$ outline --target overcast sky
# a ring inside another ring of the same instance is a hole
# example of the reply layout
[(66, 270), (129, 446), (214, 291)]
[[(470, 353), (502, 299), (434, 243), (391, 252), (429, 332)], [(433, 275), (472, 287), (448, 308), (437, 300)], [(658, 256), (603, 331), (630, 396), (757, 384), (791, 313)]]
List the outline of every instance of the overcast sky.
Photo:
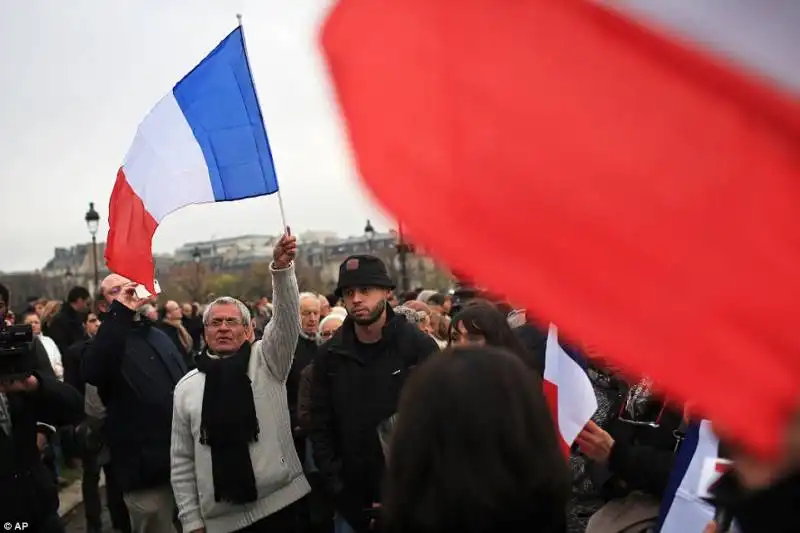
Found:
[[(141, 120), (155, 103), (236, 25), (235, 13), (242, 11), (249, 52), (289, 222), (297, 233), (308, 229), (333, 230), (345, 236), (361, 233), (368, 217), (380, 232), (389, 228), (357, 182), (316, 39), (318, 27), (326, 12), (328, 0), (51, 0), (1, 0), (0, 5), (0, 191), (4, 218), (0, 235), (0, 272), (41, 268), (56, 248), (90, 240), (83, 218), (91, 200), (103, 219), (98, 238), (105, 240), (108, 203), (115, 176)], [(272, 196), (231, 203), (191, 206), (170, 215), (158, 228), (154, 243), (155, 252), (171, 252), (185, 242), (250, 233), (277, 233), (281, 226), (277, 200)]]

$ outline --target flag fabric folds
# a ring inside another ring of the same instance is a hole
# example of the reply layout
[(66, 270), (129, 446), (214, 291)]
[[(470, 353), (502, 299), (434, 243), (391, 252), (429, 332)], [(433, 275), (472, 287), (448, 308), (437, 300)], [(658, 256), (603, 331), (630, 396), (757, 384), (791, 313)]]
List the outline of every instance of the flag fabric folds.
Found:
[[(692, 401), (726, 433), (765, 453), (775, 452), (782, 428), (800, 397), (800, 338), (797, 334), (796, 302), (800, 294), (800, 208), (800, 115), (798, 70), (788, 65), (800, 47), (800, 3), (780, 0), (730, 21), (753, 2), (592, 2), (585, 0), (529, 0), (522, 2), (487, 0), (341, 0), (326, 20), (321, 39), (361, 176), (372, 193), (405, 227), (413, 239), (447, 265), (561, 328), (568, 337), (592, 346), (627, 373), (650, 376), (672, 398)], [(632, 10), (657, 4), (685, 11), (673, 19)], [(434, 211), (417, 209), (420, 197), (446, 199), (446, 204)], [(690, 7), (728, 10), (726, 16), (691, 17)], [(714, 24), (714, 39), (702, 40), (705, 22)], [(748, 32), (735, 29), (744, 18)]]
[(578, 435), (597, 410), (598, 404), (592, 385), (583, 365), (571, 355), (560, 345), (556, 326), (550, 325), (545, 349), (544, 392), (554, 417), (561, 438), (563, 450), (567, 453)]
[(690, 531), (703, 531), (706, 525), (714, 519), (715, 511), (714, 507), (703, 499), (706, 497), (700, 490), (707, 491), (707, 486), (711, 480), (706, 472), (708, 463), (720, 459), (720, 444), (708, 420), (690, 424), (676, 456), (672, 472), (662, 500), (659, 533), (682, 533)]
[(109, 206), (109, 229), (106, 258), (109, 269), (144, 285), (153, 293), (154, 266), (152, 252), (152, 238), (159, 223), (170, 213), (190, 204), (229, 201), (276, 193), (278, 186), (273, 160), (246, 53), (242, 26), (232, 32), (164, 97), (154, 107), (139, 126), (131, 147), (117, 175)]

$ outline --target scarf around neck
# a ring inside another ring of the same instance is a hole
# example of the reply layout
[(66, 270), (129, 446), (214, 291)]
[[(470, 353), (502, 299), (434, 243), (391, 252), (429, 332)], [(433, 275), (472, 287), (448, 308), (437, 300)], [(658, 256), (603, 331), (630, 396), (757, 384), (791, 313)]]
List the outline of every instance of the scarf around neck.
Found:
[(212, 470), (215, 500), (238, 504), (257, 501), (257, 490), (248, 446), (259, 439), (259, 428), (248, 370), (251, 351), (251, 344), (246, 342), (235, 354), (221, 358), (210, 356), (206, 348), (196, 359), (197, 369), (206, 376), (202, 407), (200, 443), (211, 447)]

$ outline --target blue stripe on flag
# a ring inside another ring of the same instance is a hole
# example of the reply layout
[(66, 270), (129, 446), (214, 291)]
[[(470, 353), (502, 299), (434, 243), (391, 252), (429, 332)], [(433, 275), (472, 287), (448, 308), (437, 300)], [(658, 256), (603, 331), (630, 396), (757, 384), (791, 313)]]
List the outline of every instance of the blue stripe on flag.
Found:
[(663, 525), (665, 519), (669, 512), (678, 489), (681, 484), (699, 444), (700, 424), (692, 422), (688, 427), (685, 437), (678, 450), (670, 477), (662, 499), (659, 517), (659, 531)]
[(274, 165), (245, 50), (241, 27), (236, 27), (219, 45), (173, 88), (173, 94), (200, 146), (209, 170), (215, 201), (227, 201), (275, 193), (278, 187)]

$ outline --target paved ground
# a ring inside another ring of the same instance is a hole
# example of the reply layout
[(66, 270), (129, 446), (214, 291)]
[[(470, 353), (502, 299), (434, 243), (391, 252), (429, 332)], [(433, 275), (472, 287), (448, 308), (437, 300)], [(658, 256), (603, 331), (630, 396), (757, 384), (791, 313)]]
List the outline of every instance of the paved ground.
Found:
[[(83, 503), (80, 503), (71, 511), (62, 518), (65, 526), (66, 533), (87, 533)], [(102, 533), (112, 533), (113, 531), (107, 507), (105, 505), (105, 491), (101, 490), (103, 502), (102, 521)]]

